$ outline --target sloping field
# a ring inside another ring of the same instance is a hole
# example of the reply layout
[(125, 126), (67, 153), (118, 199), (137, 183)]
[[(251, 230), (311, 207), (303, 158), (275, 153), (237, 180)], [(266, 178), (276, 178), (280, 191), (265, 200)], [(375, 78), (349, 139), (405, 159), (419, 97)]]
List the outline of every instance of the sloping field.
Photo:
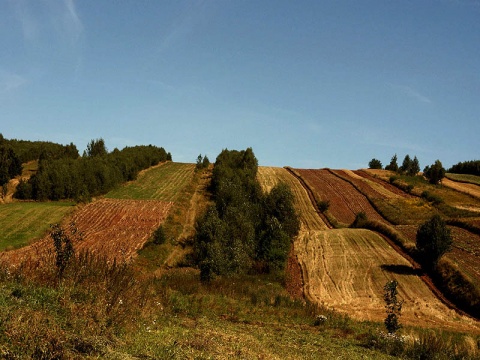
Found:
[[(471, 183), (462, 182), (454, 181), (448, 178), (445, 178), (441, 180), (443, 185), (475, 197), (479, 199), (480, 199), (480, 185), (478, 185)], [(473, 211), (479, 211), (480, 213), (480, 208), (477, 209)]]
[[(453, 226), (449, 226), (452, 235), (453, 241), (452, 251), (446, 254), (446, 257), (456, 263), (459, 267), (472, 281), (477, 288), (480, 288), (480, 236), (458, 227)], [(418, 226), (406, 225), (395, 227), (413, 244), (415, 244)]]
[(318, 214), (312, 203), (306, 190), (297, 179), (284, 168), (272, 167), (259, 167), (257, 177), (264, 191), (268, 192), (279, 182), (283, 182), (289, 185), (295, 197), (295, 205), (300, 217), (302, 230), (322, 230), (328, 228)]
[(356, 171), (344, 170), (330, 170), (334, 173), (350, 182), (375, 205), (375, 209), (379, 211), (391, 224), (418, 224), (427, 220), (437, 212), (429, 203), (415, 196), (409, 194), (399, 189), (388, 182), (380, 178), (378, 173), (379, 169), (375, 175), (370, 174), (371, 168), (367, 171), (363, 170)]
[(366, 196), (360, 193), (353, 185), (339, 177), (327, 169), (295, 169), (295, 173), (299, 174), (318, 196), (323, 200), (330, 200), (329, 212), (340, 222), (347, 225), (351, 224), (354, 220), (357, 214), (361, 212), (365, 212), (368, 218), (372, 220), (385, 221), (372, 206), (369, 202)]
[(59, 222), (67, 215), (72, 212), (75, 208), (72, 203), (62, 202), (49, 202), (45, 203), (33, 202), (15, 202), (0, 205), (0, 251), (7, 249), (18, 248), (27, 245), (30, 241), (41, 238), (49, 228), (50, 224)]
[(181, 194), (183, 189), (189, 184), (193, 177), (194, 173), (195, 165), (193, 164), (170, 162), (166, 162), (141, 172), (136, 180), (128, 183), (121, 187), (110, 192), (106, 196), (107, 198), (141, 200), (152, 200), (171, 201), (175, 202)]
[(400, 198), (412, 198), (413, 196), (408, 194), (403, 191), (392, 185), (388, 182), (380, 179), (378, 176), (374, 176), (368, 172), (364, 170), (357, 170), (355, 171), (345, 172), (348, 174), (351, 172), (358, 176), (359, 178), (373, 188), (378, 192), (387, 198), (393, 198), (391, 199)]
[(478, 185), (480, 186), (480, 176), (468, 174), (464, 174), (446, 173), (445, 176), (449, 179), (458, 182), (469, 183), (473, 184)]
[[(106, 199), (99, 200), (86, 205), (75, 212), (69, 220), (74, 222), (79, 231), (83, 233), (83, 240), (74, 246), (77, 251), (86, 250), (118, 260), (130, 260), (149, 238), (154, 230), (164, 221), (174, 202), (181, 196), (182, 192), (191, 181), (194, 174), (194, 164), (188, 164), (167, 162), (149, 169), (141, 173), (136, 181), (131, 182), (107, 194)], [(66, 207), (56, 216), (52, 216), (52, 209), (61, 208), (58, 203), (16, 203), (2, 206), (25, 206), (32, 204), (36, 206), (32, 211), (23, 215), (29, 221), (25, 228), (29, 230), (34, 229), (41, 229), (38, 237), (43, 236), (51, 223), (61, 223), (72, 206)], [(24, 248), (0, 254), (0, 258), (7, 259), (12, 263), (17, 263), (29, 258), (39, 258), (43, 254), (53, 251), (52, 240), (47, 236), (42, 240)], [(10, 210), (6, 225), (0, 231), (6, 231), (11, 228), (11, 238), (20, 235), (30, 240), (36, 236), (30, 237), (29, 233), (22, 235), (17, 224), (22, 222), (21, 215), (14, 223)], [(5, 235), (2, 239), (7, 239), (10, 246), (11, 242)], [(46, 207), (42, 213), (37, 210)]]
[[(74, 242), (75, 251), (80, 252), (84, 250), (119, 261), (128, 261), (136, 255), (136, 251), (141, 248), (151, 235), (154, 230), (164, 221), (173, 203), (169, 202), (150, 200), (126, 200), (104, 199), (85, 205), (72, 216), (71, 220), (82, 235), (82, 239)], [(37, 259), (53, 252), (53, 242), (48, 234), (41, 240), (29, 246), (0, 254), (0, 259), (6, 260), (11, 264), (20, 263), (29, 259)]]
[(370, 231), (361, 229), (337, 229), (333, 230), (302, 232), (295, 243), (295, 248), (305, 281), (305, 295), (312, 301), (346, 313), (358, 319), (380, 321), (386, 318), (383, 297), (383, 287), (387, 281), (396, 279), (399, 283), (399, 295), (405, 300), (400, 321), (405, 324), (447, 328), (465, 331), (469, 330), (480, 331), (478, 323), (470, 319), (459, 315), (439, 301), (417, 275), (409, 263), (392, 248), (388, 244), (382, 237)]

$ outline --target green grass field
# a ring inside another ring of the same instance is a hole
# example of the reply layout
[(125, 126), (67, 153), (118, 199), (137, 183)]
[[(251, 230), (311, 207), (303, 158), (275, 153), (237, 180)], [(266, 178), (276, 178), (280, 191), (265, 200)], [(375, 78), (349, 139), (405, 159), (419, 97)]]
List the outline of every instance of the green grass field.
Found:
[(109, 192), (106, 196), (107, 198), (122, 199), (144, 200), (153, 199), (151, 200), (177, 201), (185, 187), (190, 183), (194, 174), (195, 164), (168, 162), (157, 167), (152, 168), (140, 174), (136, 181), (131, 182)]
[(58, 223), (68, 214), (74, 210), (74, 204), (70, 202), (14, 202), (0, 205), (0, 251), (25, 246), (33, 240), (42, 237), (49, 228), (50, 224)]
[(461, 182), (469, 183), (477, 185), (480, 185), (480, 176), (471, 175), (467, 174), (459, 174), (447, 173), (446, 176), (448, 179)]

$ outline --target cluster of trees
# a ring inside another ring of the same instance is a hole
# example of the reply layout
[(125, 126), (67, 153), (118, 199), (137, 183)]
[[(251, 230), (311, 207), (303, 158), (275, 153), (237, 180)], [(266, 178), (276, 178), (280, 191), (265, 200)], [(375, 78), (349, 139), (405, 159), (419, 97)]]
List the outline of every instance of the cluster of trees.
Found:
[(102, 138), (90, 142), (82, 157), (65, 156), (60, 158), (47, 154), (40, 157), (38, 172), (27, 181), (21, 181), (14, 196), (19, 199), (50, 200), (73, 199), (80, 201), (88, 200), (92, 196), (97, 196), (106, 193), (121, 183), (135, 179), (139, 171), (166, 160), (171, 160), (171, 155), (163, 149), (151, 145), (145, 146), (126, 147), (122, 150), (115, 149), (109, 153)]
[[(385, 166), (385, 170), (393, 171), (397, 173), (406, 175), (410, 176), (414, 176), (420, 171), (420, 167), (419, 162), (415, 155), (413, 159), (407, 154), (404, 159), (400, 167), (397, 162), (398, 160), (396, 153), (391, 159), (389, 165)], [(374, 169), (381, 169), (384, 167), (379, 159), (373, 158), (369, 163), (369, 168)]]
[(460, 162), (453, 166), (447, 171), (451, 173), (464, 174), (468, 174), (480, 176), (480, 160), (474, 160), (470, 161)]
[(0, 186), (4, 187), (9, 181), (9, 180), (22, 173), (22, 164), (19, 158), (15, 153), (13, 149), (9, 146), (0, 142)]
[(194, 249), (194, 256), (200, 268), (202, 280), (209, 280), (215, 275), (225, 275), (235, 273), (246, 273), (251, 271), (280, 273), (284, 270), (293, 237), (297, 235), (299, 230), (299, 220), (293, 205), (294, 197), (287, 184), (280, 183), (267, 194), (263, 193), (257, 179), (258, 162), (251, 148), (242, 151), (224, 150), (217, 157), (213, 172), (211, 186), (214, 202), (196, 224), (196, 235)]
[(79, 157), (79, 153), (75, 145), (71, 143), (68, 145), (64, 145), (43, 141), (34, 141), (11, 139), (5, 139), (0, 132), (0, 145), (5, 145), (12, 149), (13, 151), (19, 159), (21, 163), (25, 163), (43, 158), (58, 159), (67, 157), (75, 159)]
[[(412, 176), (416, 176), (420, 170), (420, 165), (418, 160), (415, 155), (413, 159), (407, 154), (404, 159), (400, 167), (397, 162), (398, 160), (396, 153), (391, 159), (390, 163), (386, 167), (385, 165), (385, 170), (390, 170), (402, 175)], [(434, 164), (424, 167), (424, 176), (428, 179), (430, 183), (435, 184), (439, 183), (444, 176), (446, 172), (440, 160), (436, 160)], [(373, 158), (369, 163), (369, 168), (374, 169), (382, 169), (382, 164), (380, 160)], [(480, 167), (480, 161), (479, 164)]]
[(203, 156), (200, 154), (199, 154), (196, 161), (196, 170), (200, 170), (208, 168), (210, 164), (210, 161), (207, 155)]

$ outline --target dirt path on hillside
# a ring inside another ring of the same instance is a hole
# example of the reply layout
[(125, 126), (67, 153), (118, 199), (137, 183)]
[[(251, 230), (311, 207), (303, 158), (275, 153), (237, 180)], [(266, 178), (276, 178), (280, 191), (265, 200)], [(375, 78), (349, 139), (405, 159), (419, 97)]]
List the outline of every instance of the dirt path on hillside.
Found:
[(190, 201), (190, 205), (187, 211), (186, 220), (183, 226), (182, 232), (179, 237), (179, 241), (180, 245), (175, 246), (175, 247), (164, 262), (164, 266), (168, 268), (173, 267), (181, 260), (183, 259), (188, 250), (182, 244), (184, 243), (195, 234), (195, 222), (198, 216), (204, 212), (208, 204), (207, 192), (207, 188), (211, 180), (211, 172), (205, 172), (201, 177), (201, 178)]

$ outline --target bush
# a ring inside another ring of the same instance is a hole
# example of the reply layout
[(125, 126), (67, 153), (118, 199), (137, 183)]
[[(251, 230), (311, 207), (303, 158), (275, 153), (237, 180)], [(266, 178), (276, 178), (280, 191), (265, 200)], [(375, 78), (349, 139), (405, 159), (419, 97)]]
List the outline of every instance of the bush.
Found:
[(161, 245), (165, 243), (167, 241), (165, 231), (163, 225), (161, 225), (161, 226), (157, 228), (153, 234), (152, 239), (153, 237), (153, 243), (157, 245)]
[(438, 205), (443, 203), (443, 201), (439, 196), (432, 194), (426, 190), (422, 192), (421, 197), (428, 201), (433, 203), (434, 205)]
[(330, 203), (330, 201), (328, 200), (319, 200), (321, 201), (317, 201), (317, 206), (320, 212), (324, 213), (325, 212), (329, 209)]
[(370, 169), (382, 169), (382, 164), (380, 160), (373, 158), (369, 163), (368, 165)]

